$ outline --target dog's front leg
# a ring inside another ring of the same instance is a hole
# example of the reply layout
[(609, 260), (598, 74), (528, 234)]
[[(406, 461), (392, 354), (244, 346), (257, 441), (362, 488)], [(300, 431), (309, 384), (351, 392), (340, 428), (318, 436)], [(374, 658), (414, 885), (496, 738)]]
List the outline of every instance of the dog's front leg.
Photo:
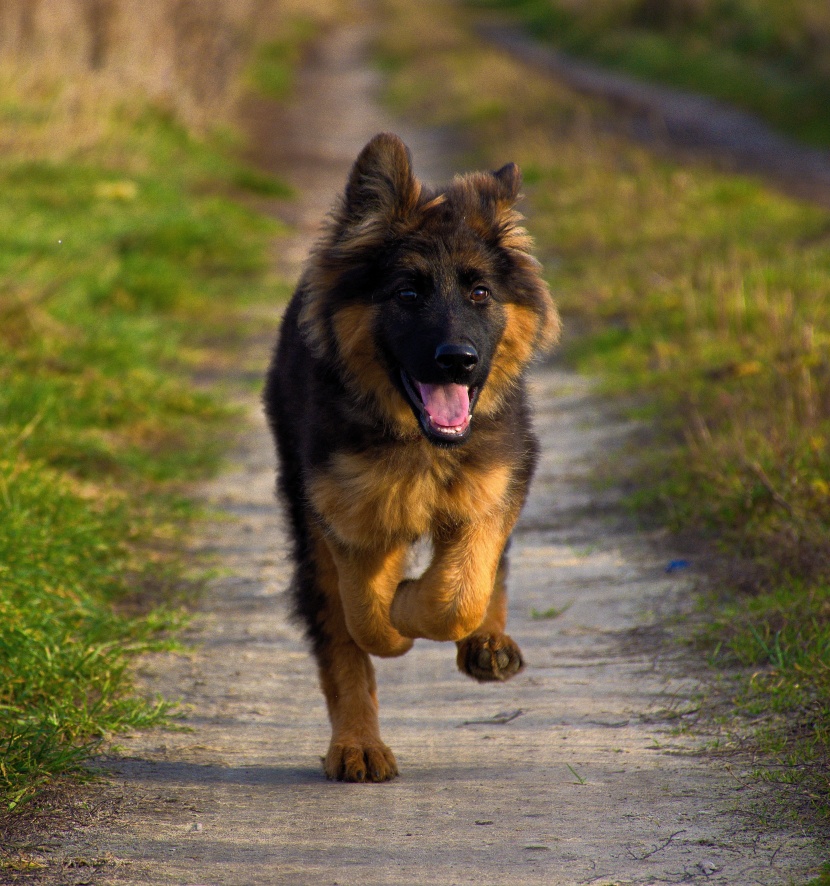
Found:
[(420, 578), (401, 582), (393, 599), (390, 613), (392, 625), (402, 636), (416, 638), (421, 637), (438, 641), (459, 641), (475, 632), (485, 619), (493, 596), (500, 560), (515, 517), (501, 513), (492, 513), (484, 517), (443, 530), (434, 536), (434, 556), (430, 565)]
[(496, 575), (494, 590), (484, 619), (473, 633), (457, 642), (457, 666), (462, 672), (481, 682), (509, 680), (524, 668), (524, 659), (518, 644), (505, 632), (507, 617), (507, 591), (506, 584), (508, 568), (507, 553), (506, 549), (501, 557)]

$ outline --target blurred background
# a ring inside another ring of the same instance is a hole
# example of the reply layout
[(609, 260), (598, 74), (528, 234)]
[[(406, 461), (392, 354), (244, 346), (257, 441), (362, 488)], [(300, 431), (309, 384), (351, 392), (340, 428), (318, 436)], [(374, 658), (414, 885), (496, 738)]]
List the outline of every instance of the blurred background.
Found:
[(582, 0), (475, 0), (476, 7), (507, 10), (524, 24), (531, 33), (570, 52), (647, 79), (707, 93), (760, 114), (780, 128), (810, 142), (827, 146), (830, 141), (827, 109), (830, 98), (830, 8), (821, 0), (599, 0), (589, 3)]
[(65, 91), (64, 98), (77, 116), (93, 101), (100, 117), (100, 101), (147, 100), (169, 110), (189, 125), (202, 127), (225, 119), (240, 91), (240, 74), (249, 62), (253, 46), (277, 35), (287, 20), (298, 17), (304, 4), (269, 0), (240, 0), (232, 3), (221, 0), (174, 0), (142, 3), (137, 0), (32, 0), (7, 0), (0, 10), (0, 44), (4, 73), (15, 89), (52, 100)]

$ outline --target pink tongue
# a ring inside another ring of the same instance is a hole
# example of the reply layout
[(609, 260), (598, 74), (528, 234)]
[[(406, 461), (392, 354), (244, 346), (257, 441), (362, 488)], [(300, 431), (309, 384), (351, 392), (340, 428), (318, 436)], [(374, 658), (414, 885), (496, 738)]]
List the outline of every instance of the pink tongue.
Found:
[(469, 394), (467, 386), (456, 384), (436, 385), (426, 384), (418, 382), (419, 393), (427, 412), (435, 424), (442, 427), (455, 428), (466, 424), (469, 413)]

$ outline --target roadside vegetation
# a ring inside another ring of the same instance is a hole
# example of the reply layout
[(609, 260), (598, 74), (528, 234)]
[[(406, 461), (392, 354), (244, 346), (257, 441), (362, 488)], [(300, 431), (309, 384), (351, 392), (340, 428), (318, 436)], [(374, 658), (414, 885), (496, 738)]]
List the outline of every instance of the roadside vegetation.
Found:
[(663, 159), (612, 134), (602, 105), (579, 98), (475, 39), (463, 12), (432, 1), (414, 12), (401, 0), (386, 0), (386, 23), (377, 56), (390, 75), (388, 101), (436, 125), (455, 127), (469, 147), (468, 165), (495, 168), (512, 159), (523, 168), (530, 226), (571, 333), (563, 352), (570, 361), (603, 379), (606, 392), (636, 406), (636, 413), (657, 431), (625, 466), (634, 504), (672, 527), (703, 537), (709, 553), (701, 556), (712, 569), (716, 599), (704, 601), (706, 629), (699, 642), (714, 666), (743, 676), (725, 684), (729, 709), (743, 714), (754, 727), (760, 777), (797, 785), (787, 802), (826, 817), (830, 809), (830, 307), (830, 212), (783, 196), (758, 181)]
[(251, 309), (282, 291), (270, 268), (269, 252), (279, 226), (263, 214), (268, 201), (291, 193), (284, 182), (245, 165), (232, 114), (243, 88), (277, 82), (285, 98), (302, 43), (333, 10), (326, 3), (304, 4), (302, 17), (286, 3), (164, 2), (146, 6), (135, 0), (82, 4), (21, 0), (4, 5), (0, 18), (0, 486), (0, 809), (14, 809), (60, 775), (75, 771), (104, 736), (161, 722), (171, 713), (168, 701), (142, 698), (134, 686), (129, 665), (140, 652), (174, 644), (182, 597), (204, 577), (206, 565), (183, 563), (184, 539), (200, 515), (185, 486), (217, 469), (232, 432), (232, 410), (223, 400), (221, 384), (196, 384), (240, 368), (237, 346), (256, 322)]
[(821, 0), (596, 0), (590, 3), (579, 0), (467, 0), (473, 8), (504, 11), (526, 26), (534, 35), (574, 55), (588, 58), (640, 77), (707, 94), (763, 116), (777, 128), (812, 144), (830, 146), (830, 7)]

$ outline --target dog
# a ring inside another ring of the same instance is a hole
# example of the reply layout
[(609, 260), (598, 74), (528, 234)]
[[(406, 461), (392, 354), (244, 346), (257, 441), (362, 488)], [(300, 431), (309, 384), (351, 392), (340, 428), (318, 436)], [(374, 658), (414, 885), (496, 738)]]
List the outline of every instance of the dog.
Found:
[[(510, 534), (524, 502), (538, 455), (523, 378), (532, 358), (556, 342), (561, 322), (515, 205), (521, 181), (517, 165), (457, 177), (446, 187), (431, 191), (414, 176), (409, 150), (395, 134), (375, 135), (357, 157), (342, 195), (309, 257), (281, 325), (264, 392), (265, 409), (275, 438), (279, 467), (277, 485), (293, 538), (292, 602), (315, 655), (332, 728), (331, 744), (323, 763), (326, 777), (349, 782), (384, 782), (399, 774), (395, 757), (380, 737), (375, 675), (370, 656), (391, 657), (406, 654), (416, 638), (456, 642), (458, 669), (479, 681), (505, 681), (524, 668), (520, 647), (505, 633), (507, 556)], [(404, 578), (410, 546), (426, 536), (433, 544), (432, 562), (418, 579)]]

